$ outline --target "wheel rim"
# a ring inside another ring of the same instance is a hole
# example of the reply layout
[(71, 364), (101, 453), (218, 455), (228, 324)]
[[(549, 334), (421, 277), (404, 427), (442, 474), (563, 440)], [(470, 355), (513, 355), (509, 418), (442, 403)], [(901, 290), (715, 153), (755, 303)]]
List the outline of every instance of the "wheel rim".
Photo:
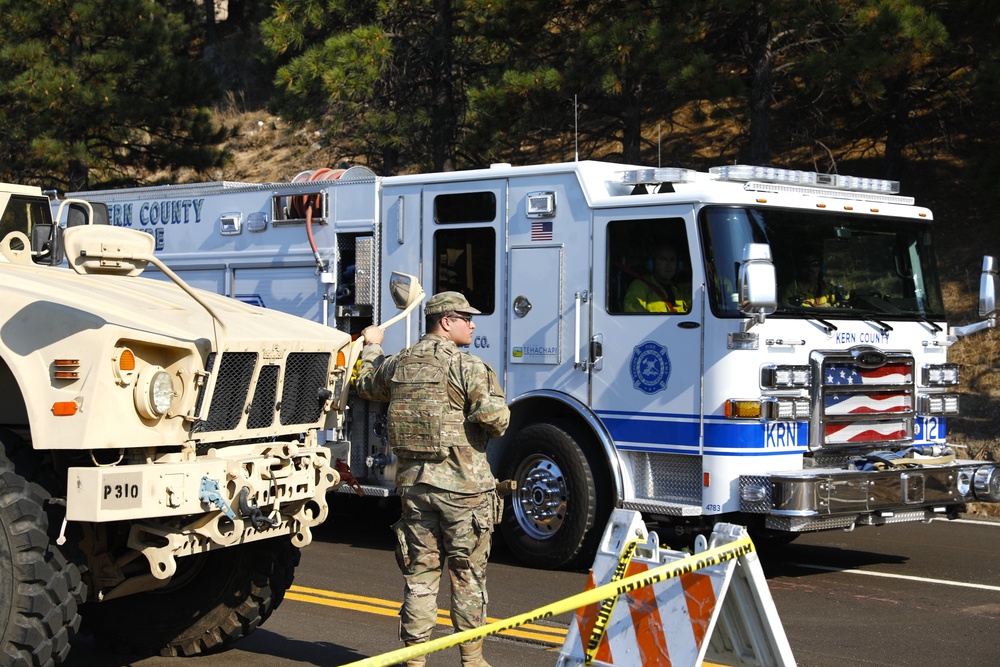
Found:
[(518, 467), (515, 476), (517, 487), (512, 508), (518, 523), (529, 536), (535, 539), (545, 539), (553, 537), (560, 529), (566, 516), (567, 490), (564, 476), (560, 468), (551, 458), (541, 455), (534, 455), (524, 460)]

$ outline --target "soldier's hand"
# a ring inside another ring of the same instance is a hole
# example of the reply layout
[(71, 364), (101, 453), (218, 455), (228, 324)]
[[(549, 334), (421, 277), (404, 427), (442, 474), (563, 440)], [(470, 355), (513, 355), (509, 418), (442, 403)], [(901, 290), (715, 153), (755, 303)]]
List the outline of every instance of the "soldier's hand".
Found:
[(362, 330), (361, 334), (364, 338), (366, 343), (382, 344), (384, 338), (384, 331), (376, 325), (371, 325)]

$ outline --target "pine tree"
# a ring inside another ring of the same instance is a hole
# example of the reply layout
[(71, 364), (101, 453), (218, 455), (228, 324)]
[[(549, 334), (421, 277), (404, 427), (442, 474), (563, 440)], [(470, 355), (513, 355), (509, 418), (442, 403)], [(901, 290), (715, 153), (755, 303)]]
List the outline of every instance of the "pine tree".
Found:
[(0, 177), (75, 190), (103, 183), (133, 183), (141, 172), (186, 167), (201, 171), (221, 165), (224, 155), (217, 147), (225, 132), (214, 126), (205, 107), (216, 91), (188, 53), (190, 32), (181, 15), (168, 13), (162, 5), (144, 0), (50, 0), (44, 3), (0, 0), (0, 119), (6, 135)]

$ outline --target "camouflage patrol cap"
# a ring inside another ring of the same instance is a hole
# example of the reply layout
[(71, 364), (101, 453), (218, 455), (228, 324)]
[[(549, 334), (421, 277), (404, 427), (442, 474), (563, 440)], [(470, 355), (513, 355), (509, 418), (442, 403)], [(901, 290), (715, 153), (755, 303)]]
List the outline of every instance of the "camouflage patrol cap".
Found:
[(463, 294), (453, 291), (449, 291), (439, 293), (434, 295), (426, 302), (424, 310), (426, 315), (454, 312), (466, 314), (480, 314), (481, 312), (471, 306)]

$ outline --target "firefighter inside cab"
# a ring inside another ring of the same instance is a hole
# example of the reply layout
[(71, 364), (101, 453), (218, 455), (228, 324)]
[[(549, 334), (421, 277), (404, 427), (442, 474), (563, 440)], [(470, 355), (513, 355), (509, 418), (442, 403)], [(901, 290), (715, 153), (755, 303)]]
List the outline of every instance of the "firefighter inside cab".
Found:
[(631, 313), (685, 313), (690, 310), (691, 292), (691, 285), (680, 285), (675, 283), (681, 264), (681, 255), (676, 245), (669, 242), (661, 242), (652, 246), (652, 252), (647, 265), (648, 271), (643, 275), (636, 276), (629, 286), (624, 298), (624, 311)]
[(825, 267), (820, 252), (814, 251), (807, 251), (795, 257), (793, 268), (793, 274), (782, 293), (781, 302), (797, 306), (816, 307), (832, 307), (836, 301), (835, 289), (827, 282), (825, 275)]

